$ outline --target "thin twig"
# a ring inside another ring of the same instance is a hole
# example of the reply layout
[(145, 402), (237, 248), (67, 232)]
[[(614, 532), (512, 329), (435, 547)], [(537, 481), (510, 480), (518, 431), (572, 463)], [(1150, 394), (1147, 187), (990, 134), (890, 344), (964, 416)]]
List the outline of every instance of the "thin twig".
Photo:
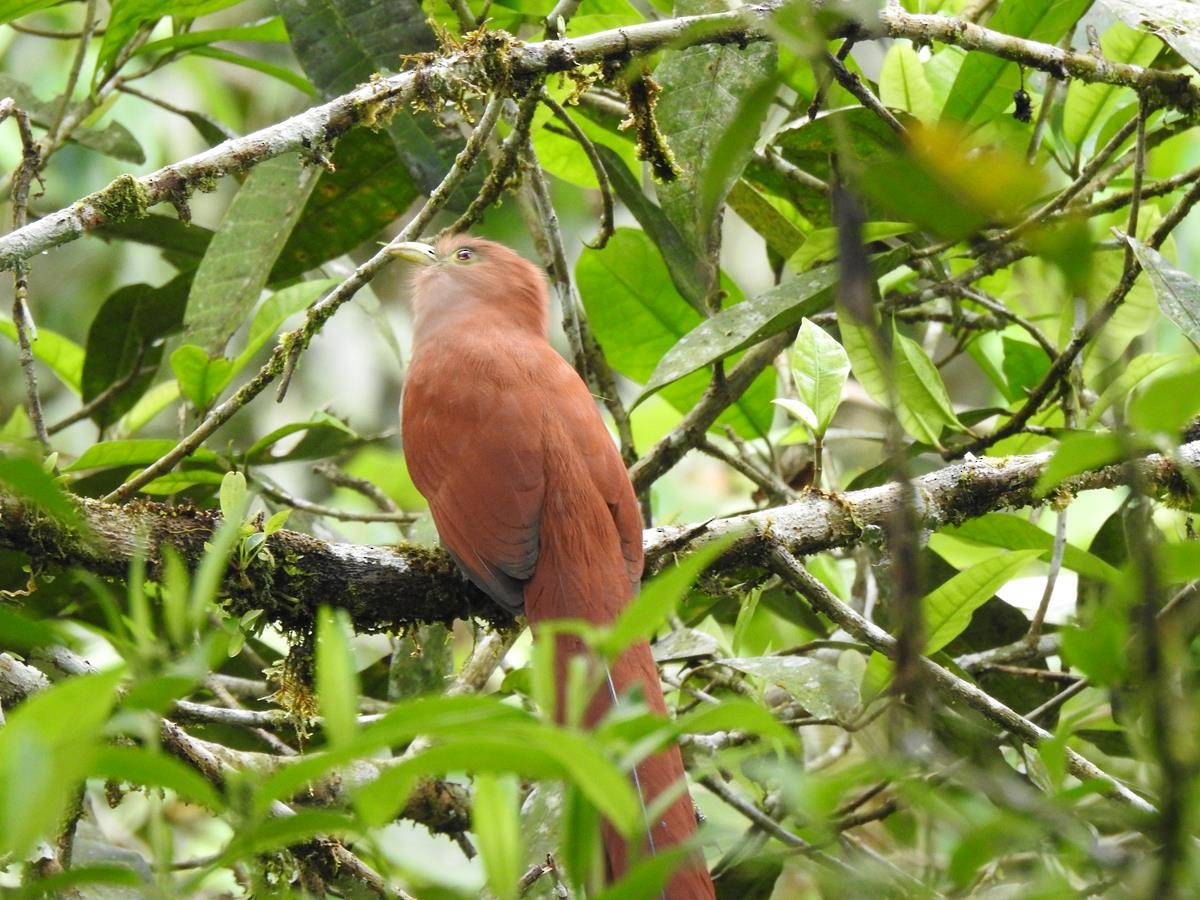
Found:
[(80, 408), (47, 428), (48, 435), (53, 435), (80, 421), (89, 417), (98, 409), (123, 392), (140, 377), (153, 371), (152, 367), (141, 368), (146, 349), (144, 341), (139, 347), (138, 353), (129, 372), (111, 384)]
[(401, 508), (377, 485), (365, 479), (352, 476), (340, 469), (331, 462), (322, 462), (313, 466), (313, 471), (323, 476), (333, 484), (357, 492), (373, 502), (381, 511), (394, 514), (402, 512)]
[[(894, 637), (844, 604), (813, 576), (787, 550), (776, 546), (768, 555), (772, 568), (812, 604), (815, 609), (831, 618), (838, 625), (890, 658), (897, 653), (897, 642)], [(1053, 739), (1053, 735), (1017, 713), (971, 683), (959, 677), (927, 657), (921, 656), (915, 661), (937, 685), (1005, 729), (1023, 742), (1034, 746)], [(1153, 816), (1155, 807), (1121, 782), (1069, 747), (1064, 747), (1067, 771), (1081, 780), (1097, 779), (1107, 786), (1109, 795), (1143, 813)]]
[[(479, 193), (455, 222), (442, 231), (447, 234), (465, 231), (478, 221), (492, 204), (500, 197), (516, 169), (518, 158), (528, 138), (528, 133), (542, 93), (541, 85), (530, 90), (519, 102), (511, 133), (502, 142), (492, 168)], [(480, 141), (475, 154), (484, 146)], [(495, 100), (498, 104), (503, 102), (498, 96)]]
[(564, 124), (584, 152), (594, 171), (601, 197), (601, 219), (599, 229), (595, 237), (585, 243), (589, 248), (597, 250), (603, 249), (614, 232), (614, 202), (612, 188), (607, 172), (592, 141), (565, 108), (547, 93), (541, 99)]
[[(172, 449), (104, 498), (108, 502), (122, 502), (140, 488), (169, 471), (201, 445), (206, 439), (282, 374), (277, 397), (281, 399), (299, 355), (329, 318), (394, 259), (385, 247), (355, 268), (354, 272), (323, 298), (310, 306), (300, 327), (280, 336), (268, 360), (254, 377), (225, 401), (214, 407), (202, 421)], [(416, 238), (436, 212), (467, 175), (478, 156), (486, 135), (476, 140), (474, 133), (445, 177), (411, 221), (402, 229), (395, 241), (402, 242)]]

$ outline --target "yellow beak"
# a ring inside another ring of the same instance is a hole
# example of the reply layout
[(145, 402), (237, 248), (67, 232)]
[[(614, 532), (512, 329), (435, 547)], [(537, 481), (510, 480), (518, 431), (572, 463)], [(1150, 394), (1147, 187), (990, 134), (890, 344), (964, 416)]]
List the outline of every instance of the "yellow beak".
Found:
[(435, 248), (425, 243), (411, 241), (389, 244), (384, 247), (384, 251), (390, 256), (397, 257), (409, 263), (425, 266), (433, 265), (439, 262)]

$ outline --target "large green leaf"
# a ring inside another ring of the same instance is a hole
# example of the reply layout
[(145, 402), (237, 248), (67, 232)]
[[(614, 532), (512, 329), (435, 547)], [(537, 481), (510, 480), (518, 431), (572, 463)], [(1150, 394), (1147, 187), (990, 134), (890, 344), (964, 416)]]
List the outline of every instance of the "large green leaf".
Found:
[[(830, 265), (804, 272), (760, 295), (729, 307), (688, 332), (664, 354), (647, 382), (643, 397), (693, 372), (798, 324), (804, 317), (814, 315), (832, 305), (840, 273), (838, 266)], [(877, 277), (885, 274), (903, 263), (909, 252), (905, 247), (875, 257), (872, 264)]]
[(317, 689), (321, 712), (324, 718), (326, 734), (334, 746), (347, 745), (355, 735), (359, 691), (357, 673), (350, 641), (351, 627), (346, 611), (322, 607), (318, 612), (317, 645)]
[[(958, 72), (942, 112), (941, 119), (974, 125), (979, 124), (1001, 113), (1011, 102), (1011, 95), (1017, 84), (1017, 65), (997, 56), (980, 52), (969, 52)], [(988, 23), (989, 28), (1010, 35), (1050, 44), (1056, 44), (1074, 25), (1091, 4), (1093, 0), (1004, 0)]]
[(4, 24), (41, 9), (56, 5), (60, 0), (3, 0), (0, 4), (0, 24)]
[(230, 337), (257, 303), (275, 260), (290, 235), (316, 180), (314, 167), (304, 165), (298, 154), (287, 154), (264, 162), (253, 169), (227, 210), (220, 228), (212, 240), (195, 274), (184, 320), (184, 339), (201, 347), (213, 357), (221, 353)]
[(323, 173), (316, 188), (309, 197), (301, 216), (273, 268), (268, 281), (273, 284), (288, 280), (353, 249), (361, 243), (374, 237), (389, 223), (397, 219), (418, 193), (392, 142), (386, 135), (366, 129), (354, 129), (340, 140), (333, 156), (334, 171)]
[[(70, 465), (64, 471), (71, 472), (86, 471), (91, 469), (138, 466), (144, 466), (156, 460), (175, 446), (175, 442), (169, 439), (133, 439), (100, 442), (89, 447)], [(206, 463), (215, 463), (219, 457), (212, 451), (202, 447), (194, 451), (190, 458), (194, 461)]]
[[(343, 94), (359, 83), (368, 81), (375, 73), (401, 69), (404, 55), (438, 50), (437, 44), (419, 0), (394, 0), (386, 4), (368, 0), (277, 0), (276, 7), (285, 20), (297, 60), (314, 85), (328, 98)], [(427, 116), (416, 116), (401, 109), (384, 126), (417, 189), (426, 194), (439, 183), (462, 145), (462, 138), (450, 129), (441, 128)]]
[(513, 777), (498, 777), (489, 773), (477, 775), (475, 779), (472, 809), (472, 830), (476, 837), (492, 894), (499, 900), (515, 900), (523, 869), (522, 848), (522, 829), (519, 785)]
[(136, 55), (153, 54), (188, 49), (226, 41), (274, 43), (286, 43), (288, 39), (287, 31), (281, 18), (276, 15), (261, 21), (234, 27), (188, 31), (150, 42), (138, 48)]
[[(978, 544), (1013, 550), (1039, 549), (1043, 560), (1049, 562), (1053, 550), (1054, 536), (1023, 517), (1009, 513), (997, 512), (940, 529), (939, 534)], [(1104, 581), (1115, 581), (1119, 576), (1118, 570), (1097, 556), (1068, 542), (1063, 549), (1063, 565), (1079, 574)]]
[(616, 193), (641, 226), (644, 232), (658, 248), (679, 294), (697, 309), (703, 309), (706, 296), (705, 262), (691, 248), (663, 211), (646, 196), (639, 178), (635, 176), (619, 155), (605, 145), (597, 145), (597, 151)]
[(193, 270), (199, 265), (214, 235), (214, 231), (197, 224), (186, 224), (173, 216), (152, 213), (142, 218), (129, 219), (116, 223), (107, 223), (91, 234), (105, 240), (116, 239), (127, 240), (161, 249), (166, 260), (181, 271)]
[(900, 40), (893, 43), (884, 58), (879, 79), (880, 100), (888, 107), (906, 112), (922, 122), (930, 123), (936, 119), (936, 109), (933, 93), (918, 54), (909, 41)]
[(125, 389), (92, 412), (92, 418), (101, 428), (110, 425), (131, 408), (152, 384), (162, 357), (164, 339), (179, 330), (182, 324), (191, 278), (187, 272), (158, 287), (141, 284), (128, 285), (117, 290), (105, 300), (89, 327), (81, 383), (83, 400), (90, 402), (114, 383), (128, 377), (137, 366), (142, 372)]
[(955, 575), (922, 599), (922, 604), (927, 634), (925, 654), (932, 654), (943, 648), (966, 629), (974, 611), (986, 602), (1030, 561), (1042, 553), (1038, 548), (1001, 553)]
[[(774, 44), (763, 42), (744, 47), (718, 44), (696, 46), (666, 53), (654, 73), (663, 90), (656, 107), (657, 121), (671, 149), (681, 174), (673, 181), (656, 183), (656, 191), (663, 209), (693, 251), (701, 260), (710, 260), (719, 241), (715, 211), (746, 163), (767, 107), (765, 102), (752, 103), (752, 116), (743, 116), (744, 101), (755, 99), (764, 83), (770, 82), (777, 62)], [(709, 288), (716, 286), (716, 268), (709, 273)]]
[[(669, 351), (701, 322), (701, 316), (674, 292), (664, 263), (645, 233), (631, 229), (618, 229), (604, 251), (586, 250), (575, 268), (577, 281), (590, 324), (613, 367), (636, 382), (647, 382), (663, 354)], [(770, 425), (774, 392), (772, 373), (764, 373), (720, 419), (748, 435), (765, 435)], [(662, 396), (680, 411), (689, 410), (708, 384), (706, 374), (699, 372), (670, 386)]]

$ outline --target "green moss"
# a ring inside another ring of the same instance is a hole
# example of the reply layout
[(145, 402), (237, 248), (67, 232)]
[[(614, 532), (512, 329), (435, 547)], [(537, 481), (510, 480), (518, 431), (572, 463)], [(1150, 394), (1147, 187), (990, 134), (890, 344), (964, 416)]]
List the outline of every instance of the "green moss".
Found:
[(148, 215), (149, 199), (145, 189), (134, 176), (126, 174), (118, 177), (106, 187), (84, 198), (80, 203), (96, 209), (106, 222), (115, 223), (133, 219), (144, 218)]

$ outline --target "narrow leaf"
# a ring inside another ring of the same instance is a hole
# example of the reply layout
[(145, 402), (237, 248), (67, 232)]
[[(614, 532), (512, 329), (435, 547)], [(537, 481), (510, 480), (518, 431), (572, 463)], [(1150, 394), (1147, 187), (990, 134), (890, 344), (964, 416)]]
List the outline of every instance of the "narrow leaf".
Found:
[(957, 574), (922, 599), (922, 605), (927, 632), (925, 654), (933, 654), (947, 645), (966, 629), (975, 610), (995, 595), (996, 591), (1010, 580), (1034, 558), (1040, 555), (1040, 550), (1033, 549), (1002, 553)]

